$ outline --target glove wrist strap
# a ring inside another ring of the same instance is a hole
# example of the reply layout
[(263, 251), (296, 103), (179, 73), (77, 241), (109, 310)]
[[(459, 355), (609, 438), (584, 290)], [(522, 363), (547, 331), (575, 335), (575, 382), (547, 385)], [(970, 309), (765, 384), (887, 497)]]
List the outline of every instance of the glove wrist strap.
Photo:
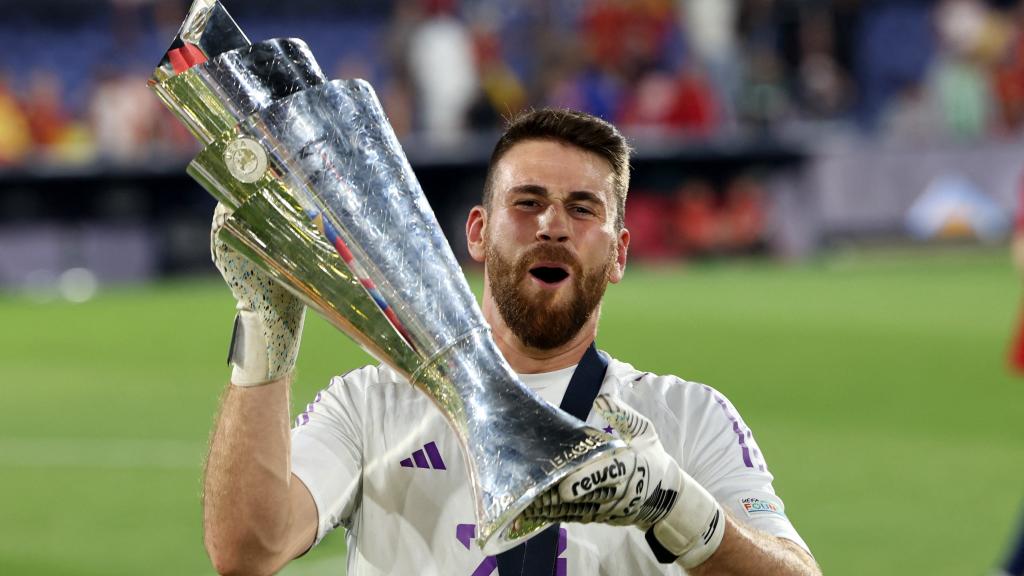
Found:
[(659, 562), (664, 563), (677, 562), (687, 569), (697, 566), (705, 561), (717, 550), (724, 536), (726, 520), (724, 512), (713, 496), (687, 474), (682, 473), (682, 480), (678, 503), (663, 519), (652, 526), (645, 535), (647, 540)]
[(232, 367), (231, 384), (240, 387), (253, 387), (263, 385), (279, 379), (293, 369), (293, 362), (283, 366), (273, 366), (268, 351), (267, 339), (263, 325), (257, 314), (249, 310), (241, 309), (236, 316), (229, 352), (228, 362)]

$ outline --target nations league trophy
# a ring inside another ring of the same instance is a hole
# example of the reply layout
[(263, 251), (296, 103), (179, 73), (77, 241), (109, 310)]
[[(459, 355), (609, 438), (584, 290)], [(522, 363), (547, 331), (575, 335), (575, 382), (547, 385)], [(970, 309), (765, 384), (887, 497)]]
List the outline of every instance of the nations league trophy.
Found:
[(158, 96), (205, 146), (186, 171), (232, 212), (219, 235), (224, 242), (244, 255), (375, 357), (393, 367), (435, 403), (457, 435), (474, 494), (479, 540), (487, 555), (502, 552), (545, 528), (548, 523), (518, 516), (536, 498), (573, 471), (621, 446), (621, 442), (544, 402), (520, 382), (495, 345), (473, 295), (371, 86), (362, 80), (326, 80), (305, 42), (295, 39), (278, 39), (252, 44), (217, 0), (195, 0), (174, 42), (149, 83)]

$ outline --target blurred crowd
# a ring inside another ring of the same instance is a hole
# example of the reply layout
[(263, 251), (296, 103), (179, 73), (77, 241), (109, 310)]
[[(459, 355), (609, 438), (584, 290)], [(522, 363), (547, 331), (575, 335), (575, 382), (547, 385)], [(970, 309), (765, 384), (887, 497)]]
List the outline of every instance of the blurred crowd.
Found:
[[(494, 130), (506, 116), (528, 106), (563, 106), (586, 110), (613, 121), (634, 137), (708, 138), (816, 127), (914, 139), (970, 139), (1012, 137), (1024, 131), (1024, 0), (866, 1), (862, 0), (394, 0), (350, 18), (333, 10), (328, 16), (313, 13), (284, 22), (228, 1), (226, 5), (254, 40), (283, 35), (306, 38), (330, 77), (365, 77), (374, 84), (398, 134), (440, 145), (459, 142), (469, 133)], [(35, 15), (0, 23), (0, 41), (15, 36), (30, 47), (16, 60), (0, 54), (0, 166), (46, 163), (139, 162), (194, 154), (193, 140), (147, 91), (146, 79), (176, 30), (189, 3), (177, 0), (109, 1), (99, 17), (55, 24)]]

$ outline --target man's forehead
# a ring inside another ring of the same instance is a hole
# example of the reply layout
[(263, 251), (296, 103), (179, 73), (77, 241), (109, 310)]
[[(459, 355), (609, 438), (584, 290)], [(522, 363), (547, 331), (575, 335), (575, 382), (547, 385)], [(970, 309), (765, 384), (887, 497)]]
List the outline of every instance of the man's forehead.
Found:
[(545, 139), (534, 139), (517, 143), (502, 156), (495, 168), (497, 191), (508, 191), (533, 186), (542, 187), (553, 193), (558, 192), (587, 191), (602, 193), (610, 200), (614, 190), (614, 172), (609, 162), (600, 155), (561, 141)]

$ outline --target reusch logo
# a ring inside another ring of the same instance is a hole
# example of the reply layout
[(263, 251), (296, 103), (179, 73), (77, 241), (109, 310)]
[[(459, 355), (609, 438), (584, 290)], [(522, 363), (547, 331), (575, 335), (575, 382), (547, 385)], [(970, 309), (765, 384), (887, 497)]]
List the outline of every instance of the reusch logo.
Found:
[(626, 474), (626, 467), (624, 463), (616, 458), (612, 463), (600, 470), (596, 471), (585, 477), (573, 483), (572, 487), (573, 495), (579, 497), (581, 489), (583, 493), (587, 493), (610, 478), (614, 479)]
[(432, 441), (424, 445), (423, 449), (415, 451), (410, 458), (406, 458), (400, 462), (402, 467), (441, 470), (447, 469), (435, 443)]

